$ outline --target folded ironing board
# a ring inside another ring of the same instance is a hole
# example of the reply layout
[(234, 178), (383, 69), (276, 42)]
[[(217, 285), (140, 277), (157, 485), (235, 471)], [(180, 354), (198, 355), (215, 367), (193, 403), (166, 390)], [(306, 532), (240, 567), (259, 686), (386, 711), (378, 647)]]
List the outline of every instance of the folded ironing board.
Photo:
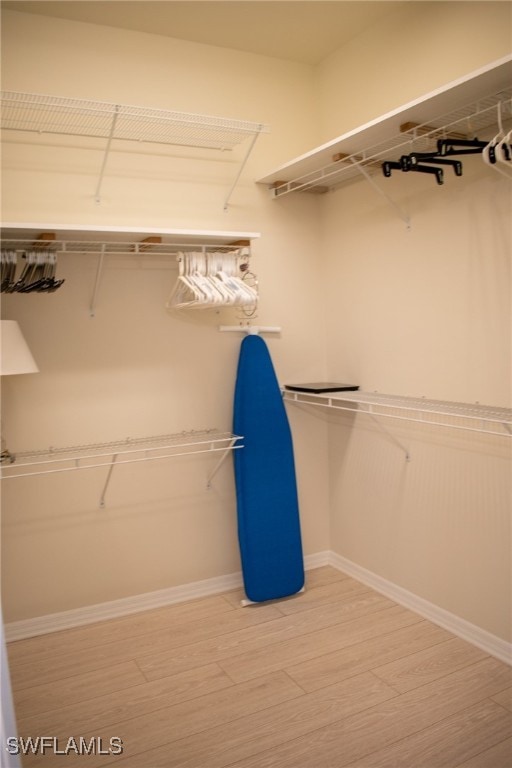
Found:
[(256, 335), (248, 335), (242, 341), (238, 365), (234, 403), (234, 433), (244, 437), (244, 448), (234, 452), (234, 458), (239, 542), (245, 591), (250, 601), (259, 602), (291, 595), (301, 590), (304, 584), (303, 558), (292, 437), (282, 397), (268, 349), (263, 339)]

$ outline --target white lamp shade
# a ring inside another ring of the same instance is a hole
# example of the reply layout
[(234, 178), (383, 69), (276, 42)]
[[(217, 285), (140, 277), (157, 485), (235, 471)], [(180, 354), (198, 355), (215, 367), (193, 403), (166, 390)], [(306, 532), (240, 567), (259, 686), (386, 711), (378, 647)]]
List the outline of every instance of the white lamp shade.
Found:
[(2, 320), (0, 328), (0, 375), (8, 375), (17, 374), (34, 373), (39, 371), (38, 367), (22, 334), (20, 327), (16, 321), (6, 320)]

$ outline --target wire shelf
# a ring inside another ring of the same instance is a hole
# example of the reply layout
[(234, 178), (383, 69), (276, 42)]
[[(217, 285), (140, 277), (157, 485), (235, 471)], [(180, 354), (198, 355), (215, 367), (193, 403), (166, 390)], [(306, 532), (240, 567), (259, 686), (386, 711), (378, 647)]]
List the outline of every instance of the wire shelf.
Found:
[(192, 430), (179, 433), (109, 442), (67, 447), (18, 452), (14, 454), (12, 463), (4, 463), (1, 467), (1, 479), (7, 479), (86, 469), (123, 464), (205, 453), (226, 452), (244, 447), (240, 442), (243, 438), (228, 432), (221, 432), (216, 429), (209, 429), (200, 431)]
[(183, 230), (152, 230), (140, 232), (130, 228), (126, 230), (94, 228), (77, 229), (73, 228), (64, 229), (58, 225), (7, 224), (0, 230), (2, 251), (8, 254), (12, 252), (22, 255), (33, 252), (63, 254), (96, 254), (98, 258), (96, 277), (90, 304), (90, 316), (94, 317), (97, 297), (106, 255), (151, 257), (173, 257), (176, 261), (183, 252), (199, 252), (204, 254), (229, 253), (248, 260), (251, 255), (251, 240), (259, 237), (259, 233), (248, 232)]
[(208, 253), (219, 252), (231, 252), (235, 253), (245, 251), (249, 253), (249, 245), (242, 247), (238, 244), (227, 244), (223, 245), (208, 243), (146, 243), (142, 241), (125, 242), (84, 240), (40, 240), (4, 237), (1, 241), (2, 250), (13, 251), (24, 253), (30, 251), (52, 251), (57, 253), (70, 254), (103, 253), (109, 255), (145, 255), (178, 256), (180, 252), (189, 251), (199, 251)]
[(194, 148), (230, 151), (249, 137), (248, 147), (242, 160), (236, 177), (224, 201), (225, 210), (258, 136), (270, 130), (266, 124), (205, 115), (52, 96), (48, 95), (3, 91), (1, 95), (1, 125), (2, 130), (66, 136), (76, 136), (105, 140), (104, 155), (95, 192), (96, 203), (101, 201), (101, 191), (108, 157), (115, 141), (128, 141), (143, 144), (153, 144), (183, 146)]
[(307, 173), (294, 177), (291, 181), (273, 182), (272, 195), (276, 197), (299, 191), (325, 191), (330, 188), (335, 188), (354, 180), (362, 178), (361, 168), (369, 175), (382, 174), (382, 162), (387, 161), (398, 161), (403, 154), (435, 151), (438, 139), (454, 136), (471, 138), (492, 139), (498, 125), (498, 108), (505, 123), (512, 120), (512, 86), (489, 96), (450, 112), (433, 118), (422, 124), (417, 124), (378, 143), (350, 152), (344, 151), (340, 158)]
[(1, 128), (11, 130), (131, 141), (201, 147), (210, 149), (231, 150), (249, 136), (269, 131), (268, 126), (258, 123), (211, 116), (77, 99), (58, 97), (47, 95), (5, 91), (1, 93), (2, 107)]
[(506, 408), (472, 404), (372, 393), (366, 393), (361, 391), (323, 394), (302, 393), (283, 389), (284, 400), (296, 403), (325, 407), (340, 410), (365, 413), (375, 417), (383, 417), (429, 425), (445, 427), (501, 436), (512, 437), (512, 409)]

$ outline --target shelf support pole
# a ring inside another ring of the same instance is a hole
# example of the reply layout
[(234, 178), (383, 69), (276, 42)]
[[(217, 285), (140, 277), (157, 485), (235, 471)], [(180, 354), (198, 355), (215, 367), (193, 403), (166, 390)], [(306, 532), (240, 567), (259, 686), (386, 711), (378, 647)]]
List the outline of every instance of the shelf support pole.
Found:
[(380, 421), (377, 416), (370, 411), (366, 411), (366, 412), (383, 432), (387, 435), (392, 442), (396, 445), (404, 452), (406, 461), (410, 463), (411, 457), (408, 448), (403, 445), (395, 436), (392, 432), (385, 427)]
[(95, 281), (92, 295), (91, 300), (89, 312), (91, 318), (95, 318), (95, 313), (96, 301), (99, 289), (99, 287), (103, 270), (104, 260), (106, 249), (106, 244), (102, 244), (100, 253), (98, 259)]
[(360, 159), (359, 161), (350, 157), (350, 161), (356, 166), (358, 170), (380, 195), (385, 198), (390, 205), (397, 211), (399, 216), (404, 222), (409, 231), (411, 228), (410, 217), (402, 209), (387, 193), (382, 190), (378, 184), (374, 181), (370, 175), (362, 165)]
[(244, 168), (247, 162), (252, 150), (259, 135), (259, 132), (256, 132), (253, 136), (245, 156), (241, 164), (237, 174), (228, 193), (224, 202), (224, 211), (227, 212), (229, 205), (229, 201), (236, 186), (238, 182)]
[(115, 109), (106, 146), (104, 152), (102, 164), (95, 194), (95, 199), (96, 203), (101, 203), (101, 198), (100, 193), (107, 161), (111, 144), (114, 134), (117, 121), (119, 114), (120, 105), (115, 105)]
[(235, 448), (240, 448), (244, 446), (235, 446), (236, 441), (241, 438), (238, 437), (240, 436), (236, 436), (231, 439), (229, 444), (226, 448), (224, 452), (210, 473), (207, 479), (207, 484), (206, 486), (209, 491), (211, 488), (211, 483), (214, 477), (226, 459), (229, 453)]
[(100, 498), (99, 507), (104, 510), (105, 507), (105, 497), (110, 481), (114, 466), (114, 465), (118, 458), (118, 454), (114, 454), (111, 462), (109, 468), (107, 476), (102, 493)]

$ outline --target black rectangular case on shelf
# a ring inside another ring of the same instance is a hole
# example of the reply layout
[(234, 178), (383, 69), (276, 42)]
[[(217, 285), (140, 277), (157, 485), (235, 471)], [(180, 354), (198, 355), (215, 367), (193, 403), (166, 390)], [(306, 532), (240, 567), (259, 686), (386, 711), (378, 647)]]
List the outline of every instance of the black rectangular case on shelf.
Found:
[(285, 389), (292, 391), (319, 394), (324, 393), (344, 391), (356, 391), (359, 389), (359, 385), (330, 382), (312, 382), (314, 383), (296, 384), (286, 384)]

